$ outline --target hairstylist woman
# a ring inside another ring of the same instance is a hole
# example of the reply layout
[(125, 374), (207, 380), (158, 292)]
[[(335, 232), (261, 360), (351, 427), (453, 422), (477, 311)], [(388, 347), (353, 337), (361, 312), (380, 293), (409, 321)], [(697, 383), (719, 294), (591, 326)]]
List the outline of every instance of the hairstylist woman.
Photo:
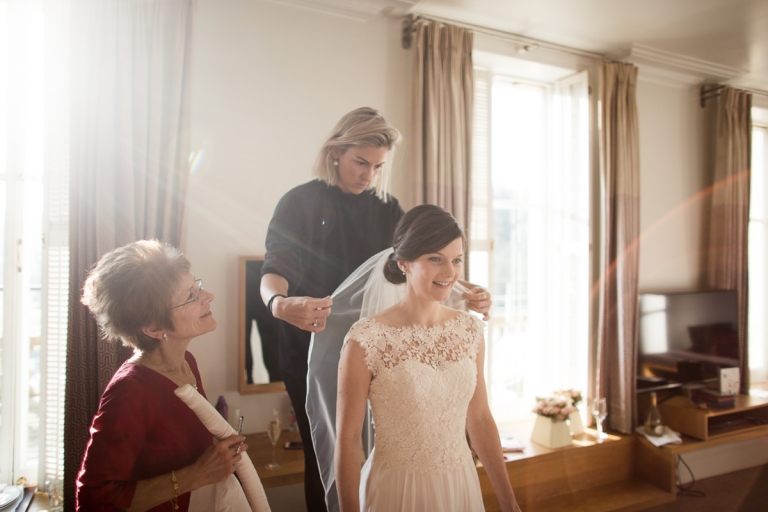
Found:
[[(360, 108), (344, 115), (321, 148), (313, 170), (316, 179), (290, 190), (278, 203), (267, 233), (265, 262), (262, 268), (261, 296), (273, 315), (281, 320), (280, 359), (282, 377), (295, 411), (305, 453), (305, 496), (309, 512), (326, 510), (324, 491), (312, 445), (310, 426), (305, 410), (308, 351), (311, 333), (323, 330), (332, 305), (330, 296), (349, 274), (371, 256), (390, 246), (394, 231), (404, 212), (397, 200), (387, 193), (391, 163), (400, 135), (397, 129), (389, 125), (379, 112), (370, 108)], [(471, 309), (486, 314), (491, 304), (489, 293), (481, 288), (475, 288), (465, 296)]]

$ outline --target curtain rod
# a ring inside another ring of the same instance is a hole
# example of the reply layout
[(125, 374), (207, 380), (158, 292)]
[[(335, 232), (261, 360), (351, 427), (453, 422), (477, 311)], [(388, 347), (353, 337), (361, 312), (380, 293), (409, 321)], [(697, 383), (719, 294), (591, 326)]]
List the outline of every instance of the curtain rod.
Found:
[(420, 20), (429, 21), (433, 21), (452, 25), (506, 41), (519, 44), (523, 47), (542, 48), (575, 55), (601, 61), (605, 60), (605, 56), (601, 54), (582, 50), (524, 36), (471, 24), (443, 18), (431, 16), (416, 15), (410, 14), (404, 20), (402, 24), (403, 30), (402, 42), (403, 48), (410, 48), (415, 27)]
[[(415, 14), (410, 14), (402, 21), (402, 46), (406, 49), (410, 48), (416, 28), (416, 24), (420, 21), (432, 21), (456, 26), (505, 41), (519, 44), (526, 50), (536, 48), (543, 48), (605, 62), (617, 62), (608, 58), (603, 54), (578, 49), (498, 30), (439, 17)], [(702, 89), (702, 106), (709, 97), (719, 94), (719, 90), (705, 92), (703, 87), (719, 84), (703, 84)], [(768, 97), (768, 91), (735, 86), (738, 88), (756, 95)]]
[(756, 95), (768, 97), (768, 92), (760, 90), (735, 86), (731, 86), (722, 84), (710, 84), (702, 84), (700, 87), (700, 104), (702, 108), (705, 107), (706, 101), (712, 98), (719, 96), (722, 89), (729, 87)]

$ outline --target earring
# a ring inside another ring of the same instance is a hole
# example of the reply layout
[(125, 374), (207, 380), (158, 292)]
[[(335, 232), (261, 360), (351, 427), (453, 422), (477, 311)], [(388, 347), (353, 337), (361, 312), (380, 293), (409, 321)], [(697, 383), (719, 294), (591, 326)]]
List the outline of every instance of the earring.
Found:
[(339, 162), (338, 160), (334, 160), (333, 164), (336, 168), (337, 166), (338, 168)]
[(165, 332), (162, 337), (163, 339), (163, 340), (167, 341), (168, 339), (167, 335)]

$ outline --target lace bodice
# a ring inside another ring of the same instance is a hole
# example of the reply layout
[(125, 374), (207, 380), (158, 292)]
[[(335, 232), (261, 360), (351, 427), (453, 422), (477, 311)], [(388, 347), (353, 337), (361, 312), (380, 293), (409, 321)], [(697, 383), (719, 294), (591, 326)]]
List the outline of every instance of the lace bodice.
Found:
[(462, 311), (458, 316), (439, 326), (427, 327), (420, 326), (398, 327), (387, 326), (371, 318), (360, 320), (350, 330), (344, 342), (355, 341), (364, 349), (366, 367), (373, 373), (369, 394), (373, 414), (375, 430), (375, 459), (414, 471), (425, 472), (454, 469), (460, 465), (463, 458), (470, 456), (465, 434), (467, 407), (475, 391), (477, 375), (476, 360), (478, 347), (483, 335), (483, 322)]

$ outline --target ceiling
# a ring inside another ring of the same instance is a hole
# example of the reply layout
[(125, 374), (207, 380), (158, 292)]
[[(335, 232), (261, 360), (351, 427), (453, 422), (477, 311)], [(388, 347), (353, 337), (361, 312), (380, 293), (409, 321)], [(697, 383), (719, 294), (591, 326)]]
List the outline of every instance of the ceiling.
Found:
[(609, 55), (618, 53), (634, 44), (740, 70), (728, 83), (739, 86), (768, 91), (768, 0), (416, 0), (411, 0), (410, 12), (468, 23), (592, 52)]

